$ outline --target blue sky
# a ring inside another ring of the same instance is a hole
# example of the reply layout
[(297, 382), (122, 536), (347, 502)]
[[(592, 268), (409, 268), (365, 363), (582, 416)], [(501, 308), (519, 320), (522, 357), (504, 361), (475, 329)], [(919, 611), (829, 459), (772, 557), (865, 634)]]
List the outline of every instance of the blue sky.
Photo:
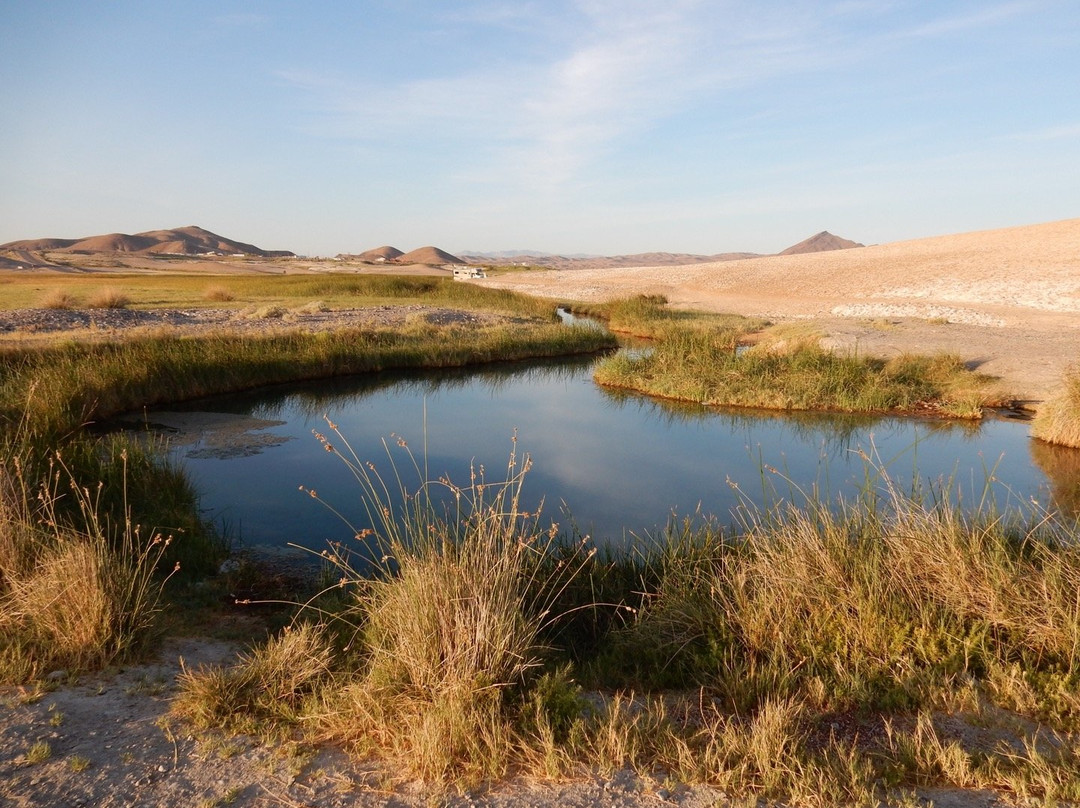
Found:
[(268, 2), (12, 1), (0, 5), (0, 240), (140, 231), (193, 224), (267, 248), (326, 256), (391, 244), (407, 250), (430, 243), (452, 251), (526, 248), (565, 253), (777, 251), (823, 229), (867, 244), (1080, 217), (1080, 4), (1074, 0), (639, 0)]

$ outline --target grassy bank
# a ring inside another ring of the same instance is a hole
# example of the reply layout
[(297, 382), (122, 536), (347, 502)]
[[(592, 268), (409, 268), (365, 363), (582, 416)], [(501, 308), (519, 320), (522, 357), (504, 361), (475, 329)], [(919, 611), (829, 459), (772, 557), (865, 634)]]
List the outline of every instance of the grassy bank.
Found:
[(47, 307), (80, 308), (110, 296), (121, 295), (126, 301), (125, 306), (138, 309), (219, 307), (234, 308), (277, 306), (296, 308), (317, 301), (334, 308), (420, 302), (469, 309), (497, 310), (518, 315), (551, 319), (551, 303), (508, 291), (490, 289), (435, 276), (415, 276), (334, 274), (272, 275), (227, 275), (129, 274), (111, 272), (107, 274), (71, 275), (32, 273), (5, 273), (0, 309)]
[(56, 435), (87, 422), (132, 409), (256, 387), (262, 385), (392, 369), (450, 367), (495, 361), (566, 355), (600, 350), (612, 346), (611, 337), (585, 329), (569, 329), (550, 322), (484, 327), (441, 327), (423, 324), (399, 329), (354, 329), (311, 334), (298, 332), (253, 337), (222, 334), (191, 338), (172, 335), (136, 337), (108, 343), (56, 345), (38, 349), (10, 348), (0, 351), (0, 417), (10, 425), (26, 419), (35, 431)]
[(615, 354), (598, 364), (593, 376), (599, 384), (643, 392), (651, 395), (711, 405), (794, 410), (925, 413), (964, 418), (979, 418), (983, 407), (992, 404), (984, 390), (983, 379), (965, 368), (957, 356), (901, 356), (888, 360), (839, 354), (820, 347), (817, 335), (778, 329), (756, 335), (756, 344), (744, 346), (750, 334), (762, 327), (760, 322), (740, 318), (669, 311), (662, 298), (641, 298), (615, 305), (607, 311), (612, 327), (657, 340), (648, 350)]
[[(78, 670), (126, 657), (142, 646), (157, 614), (157, 599), (146, 596), (147, 589), (177, 568), (189, 582), (215, 571), (224, 551), (222, 539), (199, 517), (197, 496), (180, 470), (166, 462), (155, 446), (117, 436), (94, 438), (82, 426), (127, 410), (271, 384), (390, 369), (443, 367), (597, 351), (612, 345), (612, 338), (586, 329), (568, 329), (557, 324), (549, 304), (537, 304), (524, 297), (426, 278), (305, 277), (215, 279), (215, 298), (301, 301), (327, 291), (354, 306), (389, 301), (492, 309), (514, 317), (501, 325), (479, 326), (417, 324), (396, 328), (349, 329), (319, 333), (281, 332), (253, 337), (223, 332), (190, 337), (167, 333), (114, 337), (87, 344), (60, 340), (36, 348), (13, 343), (0, 348), (0, 603), (0, 681), (18, 680), (60, 668)], [(155, 303), (176, 305), (196, 284), (192, 278), (142, 278), (116, 288), (134, 306), (150, 291), (161, 294)], [(133, 599), (119, 584), (127, 579), (143, 594)], [(83, 632), (82, 644), (67, 642), (62, 633)], [(96, 592), (94, 606), (72, 587)], [(47, 610), (34, 607), (45, 595), (51, 592)]]
[(1032, 436), (1049, 443), (1074, 448), (1080, 448), (1080, 369), (1074, 368), (1065, 374), (1060, 389), (1038, 408), (1036, 417), (1032, 425)]
[[(449, 480), (386, 486), (331, 432), (325, 442), (360, 482), (372, 522), (357, 535), (395, 560), (374, 580), (351, 573), (346, 554), (338, 554), (331, 598), (233, 667), (189, 674), (174, 711), (197, 725), (267, 732), (302, 731), (309, 739), (342, 741), (359, 754), (378, 756), (403, 780), (420, 777), (435, 787), (476, 786), (512, 774), (562, 778), (631, 767), (655, 787), (710, 783), (735, 796), (822, 805), (905, 802), (904, 789), (926, 786), (979, 788), (1050, 801), (1080, 798), (1080, 742), (1074, 734), (1080, 714), (1080, 554), (1074, 533), (1042, 514), (960, 513), (943, 490), (919, 500), (898, 491), (886, 481), (859, 501), (832, 507), (814, 501), (772, 512), (747, 512), (738, 529), (692, 528), (665, 536), (652, 556), (603, 560), (581, 542), (558, 541), (516, 503), (527, 461), (512, 457), (505, 483), (475, 478), (458, 488)], [(430, 486), (450, 488), (461, 508), (450, 516), (428, 507)]]

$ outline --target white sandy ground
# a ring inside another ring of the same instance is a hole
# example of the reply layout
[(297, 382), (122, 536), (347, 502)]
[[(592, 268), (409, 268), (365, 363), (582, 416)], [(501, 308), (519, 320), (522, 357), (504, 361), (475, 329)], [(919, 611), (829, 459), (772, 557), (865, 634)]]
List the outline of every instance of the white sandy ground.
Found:
[(663, 294), (677, 307), (763, 316), (773, 321), (814, 320), (834, 347), (887, 355), (899, 352), (945, 350), (959, 354), (982, 371), (1001, 378), (1001, 390), (1028, 403), (1041, 401), (1052, 391), (1067, 368), (1080, 359), (1080, 218), (1053, 223), (924, 239), (847, 250), (683, 266), (519, 272), (473, 282), (565, 300), (603, 301), (638, 294)]

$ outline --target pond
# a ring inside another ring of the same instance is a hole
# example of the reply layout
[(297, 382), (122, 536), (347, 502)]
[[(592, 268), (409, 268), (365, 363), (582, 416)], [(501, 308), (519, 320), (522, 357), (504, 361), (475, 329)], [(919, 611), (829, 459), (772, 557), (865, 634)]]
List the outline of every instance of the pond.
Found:
[[(360, 460), (374, 462), (381, 477), (392, 485), (398, 472), (414, 490), (418, 482), (413, 460), (433, 479), (446, 476), (461, 486), (469, 481), (470, 468), (483, 467), (488, 482), (504, 480), (510, 451), (531, 455), (532, 466), (524, 485), (525, 508), (533, 510), (543, 501), (543, 519), (616, 547), (662, 530), (672, 518), (713, 516), (727, 524), (740, 504), (767, 505), (782, 500), (802, 501), (805, 495), (853, 497), (868, 482), (881, 487), (883, 473), (904, 491), (914, 484), (947, 486), (965, 504), (974, 506), (989, 493), (1000, 506), (1074, 499), (1080, 470), (1080, 451), (1055, 449), (1030, 440), (1028, 423), (1001, 417), (974, 424), (926, 419), (728, 410), (676, 404), (598, 387), (591, 381), (591, 357), (422, 373), (381, 374), (280, 387), (198, 402), (166, 412), (149, 412), (145, 419), (170, 434), (171, 453), (182, 462), (199, 488), (206, 513), (245, 545), (279, 548), (295, 545), (320, 550), (328, 539), (347, 539), (353, 534), (342, 515), (359, 528), (367, 524), (358, 485), (337, 457), (325, 451), (312, 432), (326, 433), (340, 449), (345, 438)], [(341, 517), (299, 489), (314, 489)], [(324, 414), (336, 424), (342, 437), (330, 433)]]

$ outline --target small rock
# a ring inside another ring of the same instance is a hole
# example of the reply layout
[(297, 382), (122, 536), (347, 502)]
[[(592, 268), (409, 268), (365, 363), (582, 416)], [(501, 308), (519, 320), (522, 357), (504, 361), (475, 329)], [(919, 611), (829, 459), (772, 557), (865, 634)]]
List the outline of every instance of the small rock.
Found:
[(49, 682), (56, 683), (66, 681), (69, 677), (69, 672), (63, 669), (59, 669), (51, 672), (45, 676), (45, 680)]

